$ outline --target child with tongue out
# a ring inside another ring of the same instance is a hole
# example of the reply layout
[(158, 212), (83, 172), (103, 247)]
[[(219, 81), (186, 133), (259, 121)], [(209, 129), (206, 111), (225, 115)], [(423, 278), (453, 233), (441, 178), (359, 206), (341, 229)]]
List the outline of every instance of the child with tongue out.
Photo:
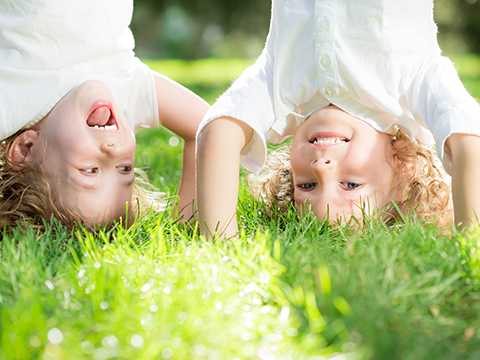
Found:
[(173, 81), (151, 70), (133, 54), (134, 40), (129, 28), (133, 7), (133, 0), (118, 0), (76, 1), (39, 0), (33, 1), (4, 0), (0, 4), (0, 131), (1, 144), (0, 181), (0, 226), (11, 225), (23, 218), (33, 224), (42, 225), (42, 218), (54, 216), (70, 227), (76, 220), (91, 225), (110, 224), (126, 215), (127, 203), (131, 210), (137, 203), (136, 199), (147, 200), (143, 191), (134, 184), (135, 133), (143, 128), (153, 128), (161, 124), (185, 139), (183, 171), (179, 192), (179, 209), (186, 220), (191, 216), (195, 192), (194, 181), (195, 131), (208, 106), (203, 100)]
[(203, 233), (210, 235), (217, 229), (217, 233), (229, 237), (237, 232), (236, 212), (239, 164), (257, 175), (264, 166), (266, 157), (266, 142), (278, 143), (293, 134), (292, 149), (271, 155), (263, 174), (258, 180), (258, 191), (266, 202), (280, 211), (286, 210), (291, 203), (301, 214), (311, 208), (318, 219), (349, 221), (355, 219), (361, 222), (364, 213), (369, 215), (381, 208), (384, 219), (394, 222), (415, 213), (421, 220), (437, 220), (442, 226), (450, 222), (449, 190), (428, 146), (436, 143), (436, 150), (452, 180), (455, 223), (470, 227), (480, 212), (480, 189), (477, 184), (480, 173), (480, 106), (465, 90), (450, 60), (442, 56), (436, 39), (437, 29), (433, 19), (433, 0), (297, 0), (293, 1), (273, 0), (271, 25), (265, 48), (258, 59), (209, 110), (199, 128), (197, 139), (197, 180), (198, 214)]

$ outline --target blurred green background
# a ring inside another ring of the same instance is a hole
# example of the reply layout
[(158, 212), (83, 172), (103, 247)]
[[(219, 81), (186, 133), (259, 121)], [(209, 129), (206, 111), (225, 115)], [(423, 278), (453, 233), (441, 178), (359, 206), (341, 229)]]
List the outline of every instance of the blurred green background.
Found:
[[(135, 9), (131, 27), (136, 39), (136, 54), (143, 58), (175, 58), (179, 59), (220, 58), (255, 58), (260, 54), (268, 31), (271, 1), (262, 0), (135, 0)], [(439, 28), (439, 42), (446, 55), (454, 54), (480, 53), (480, 0), (435, 0), (435, 19)]]

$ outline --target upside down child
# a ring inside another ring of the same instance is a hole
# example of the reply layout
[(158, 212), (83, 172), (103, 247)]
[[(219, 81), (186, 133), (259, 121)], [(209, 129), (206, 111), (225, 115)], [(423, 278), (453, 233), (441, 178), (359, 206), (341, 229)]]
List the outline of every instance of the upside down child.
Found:
[(143, 191), (134, 185), (135, 139), (133, 133), (143, 128), (155, 128), (159, 123), (185, 139), (182, 178), (179, 188), (179, 209), (187, 220), (192, 214), (192, 202), (195, 196), (195, 131), (208, 107), (207, 103), (175, 82), (151, 70), (136, 57), (133, 51), (134, 40), (129, 27), (133, 9), (133, 0), (34, 0), (4, 0), (0, 4), (0, 139), (3, 139), (0, 151), (0, 226), (11, 225), (23, 220), (34, 225), (42, 225), (42, 219), (53, 216), (70, 228), (76, 220), (92, 226), (109, 224), (126, 216), (127, 203), (132, 210)]
[(430, 220), (448, 213), (449, 191), (427, 145), (434, 144), (446, 171), (451, 175), (455, 223), (461, 226), (471, 226), (480, 210), (480, 191), (476, 184), (480, 171), (480, 106), (465, 90), (451, 61), (441, 55), (436, 36), (437, 28), (433, 19), (433, 1), (401, 0), (305, 0), (287, 1), (273, 0), (270, 30), (263, 53), (218, 100), (207, 113), (197, 133), (197, 188), (199, 219), (203, 233), (211, 236), (215, 231), (229, 238), (237, 232), (235, 213), (238, 194), (239, 165), (258, 174), (265, 164), (267, 141), (277, 143), (293, 135), (291, 150), (279, 167), (270, 168), (266, 179), (261, 181), (269, 202), (292, 202), (301, 213), (305, 207), (312, 209), (318, 219), (349, 221), (353, 218), (361, 220), (363, 209), (383, 209), (390, 219), (411, 215), (413, 208), (419, 218)]

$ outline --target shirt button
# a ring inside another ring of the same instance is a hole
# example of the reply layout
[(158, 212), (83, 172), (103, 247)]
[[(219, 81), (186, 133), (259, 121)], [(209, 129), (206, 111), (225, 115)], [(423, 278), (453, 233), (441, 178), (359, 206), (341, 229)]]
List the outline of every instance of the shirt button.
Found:
[(327, 18), (325, 17), (323, 17), (321, 21), (318, 24), (318, 29), (321, 31), (327, 31), (329, 28), (329, 22)]
[(331, 63), (331, 61), (329, 57), (325, 55), (320, 58), (320, 66), (321, 64), (322, 68), (327, 69), (330, 67)]
[(330, 86), (327, 86), (326, 88), (325, 86), (324, 93), (327, 97), (331, 97), (337, 94), (337, 90)]

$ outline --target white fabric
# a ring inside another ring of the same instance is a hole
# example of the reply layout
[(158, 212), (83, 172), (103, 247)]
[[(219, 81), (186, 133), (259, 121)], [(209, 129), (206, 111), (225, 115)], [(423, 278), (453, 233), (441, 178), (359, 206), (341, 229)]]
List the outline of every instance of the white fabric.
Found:
[(149, 68), (133, 55), (134, 40), (129, 27), (133, 9), (133, 0), (0, 0), (0, 139), (4, 139), (24, 127), (29, 127), (43, 118), (55, 105), (59, 100), (71, 90), (87, 80), (100, 80), (106, 84), (129, 121), (132, 130), (137, 131), (143, 127), (156, 127), (158, 123), (158, 110), (154, 80)]
[(436, 38), (437, 28), (433, 20), (433, 0), (273, 0), (271, 25), (265, 48), (256, 63), (245, 71), (226, 93), (222, 95), (205, 116), (198, 133), (211, 121), (222, 116), (229, 116), (247, 123), (255, 132), (253, 139), (242, 151), (241, 164), (251, 172), (258, 173), (264, 165), (266, 150), (265, 141), (278, 142), (293, 134), (309, 115), (331, 103), (366, 122), (379, 131), (392, 133), (396, 123), (409, 132), (411, 136), (428, 145), (436, 143), (438, 153), (448, 172), (450, 167), (450, 159), (444, 152), (444, 142), (451, 133), (466, 133), (480, 135), (480, 106), (468, 93), (459, 79), (455, 68), (449, 59), (442, 57)]

